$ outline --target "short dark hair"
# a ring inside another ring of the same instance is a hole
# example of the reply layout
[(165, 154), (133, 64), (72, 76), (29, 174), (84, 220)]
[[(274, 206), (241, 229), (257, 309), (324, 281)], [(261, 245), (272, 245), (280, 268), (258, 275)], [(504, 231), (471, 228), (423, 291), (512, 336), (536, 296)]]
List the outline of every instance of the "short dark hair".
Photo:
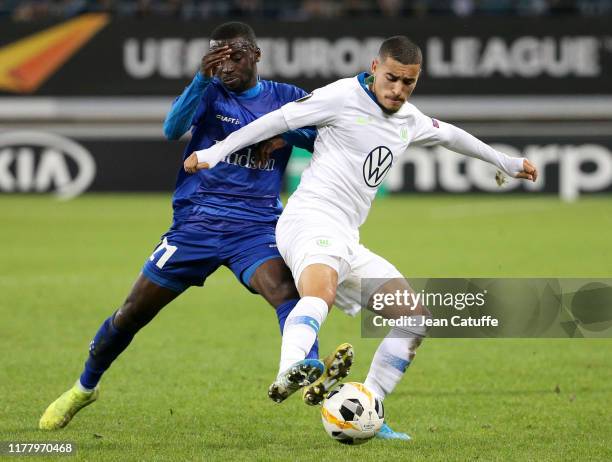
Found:
[(256, 46), (256, 37), (254, 31), (248, 24), (240, 22), (226, 22), (216, 27), (212, 32), (210, 38), (213, 40), (227, 40), (239, 37), (248, 40), (252, 45)]
[(422, 52), (418, 45), (405, 36), (398, 35), (387, 38), (380, 47), (378, 55), (383, 60), (388, 57), (390, 57), (403, 64), (422, 64)]

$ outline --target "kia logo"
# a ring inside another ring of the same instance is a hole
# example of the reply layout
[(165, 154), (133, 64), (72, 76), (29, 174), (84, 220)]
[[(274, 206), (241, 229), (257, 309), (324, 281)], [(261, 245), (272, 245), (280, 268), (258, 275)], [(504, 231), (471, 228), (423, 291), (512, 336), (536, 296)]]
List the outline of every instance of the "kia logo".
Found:
[(71, 140), (58, 135), (48, 133), (23, 131), (0, 133), (0, 191), (7, 192), (52, 192), (62, 199), (68, 199), (83, 193), (91, 184), (96, 174), (96, 166), (92, 156), (84, 147)]
[(365, 183), (369, 186), (374, 188), (379, 186), (390, 169), (393, 162), (393, 155), (390, 149), (384, 146), (380, 146), (373, 149), (367, 156), (363, 166), (363, 175)]

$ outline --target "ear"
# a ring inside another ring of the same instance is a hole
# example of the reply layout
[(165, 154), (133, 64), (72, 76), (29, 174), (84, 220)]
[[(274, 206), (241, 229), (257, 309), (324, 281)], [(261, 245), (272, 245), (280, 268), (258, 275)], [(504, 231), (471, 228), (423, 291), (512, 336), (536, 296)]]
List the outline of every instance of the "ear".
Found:
[(255, 62), (259, 62), (261, 58), (261, 50), (258, 46), (255, 50)]
[(376, 58), (372, 61), (371, 66), (371, 73), (374, 74), (379, 63), (378, 58)]

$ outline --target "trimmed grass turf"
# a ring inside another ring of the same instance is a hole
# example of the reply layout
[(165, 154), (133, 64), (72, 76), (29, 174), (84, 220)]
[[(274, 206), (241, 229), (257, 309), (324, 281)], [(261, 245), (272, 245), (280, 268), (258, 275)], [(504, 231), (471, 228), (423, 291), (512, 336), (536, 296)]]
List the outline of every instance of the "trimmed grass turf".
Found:
[[(171, 212), (168, 195), (89, 195), (70, 202), (59, 202), (44, 197), (0, 196), (0, 316), (0, 441), (73, 441), (79, 446), (76, 460), (361, 460), (612, 460), (612, 340), (469, 340), (427, 339), (403, 382), (385, 404), (390, 425), (413, 435), (413, 443), (374, 441), (360, 447), (345, 447), (325, 437), (317, 410), (303, 405), (296, 396), (278, 407), (267, 399), (266, 390), (276, 371), (280, 336), (273, 311), (262, 300), (243, 289), (226, 269), (211, 277), (204, 288), (191, 289), (163, 311), (135, 340), (102, 380), (101, 399), (81, 413), (61, 432), (44, 433), (35, 429), (43, 409), (76, 380), (85, 358), (88, 344), (99, 324), (120, 304), (142, 264), (168, 226)], [(392, 198), (377, 201), (361, 237), (365, 244), (394, 263), (407, 276), (608, 276), (612, 275), (612, 200), (604, 197), (584, 199), (575, 204), (562, 204), (555, 198), (440, 196)], [(350, 378), (362, 382), (378, 340), (360, 338), (358, 321), (333, 311), (321, 332), (322, 353), (344, 340), (355, 344), (357, 361)]]

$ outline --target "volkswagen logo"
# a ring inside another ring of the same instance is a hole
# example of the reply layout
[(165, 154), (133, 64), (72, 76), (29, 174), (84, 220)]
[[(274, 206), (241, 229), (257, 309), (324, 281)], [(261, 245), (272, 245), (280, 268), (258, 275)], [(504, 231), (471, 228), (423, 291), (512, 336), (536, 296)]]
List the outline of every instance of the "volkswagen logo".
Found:
[(393, 155), (390, 149), (384, 146), (378, 146), (371, 151), (366, 158), (363, 167), (363, 175), (365, 183), (370, 187), (374, 188), (379, 186), (381, 184), (392, 165), (393, 161)]

